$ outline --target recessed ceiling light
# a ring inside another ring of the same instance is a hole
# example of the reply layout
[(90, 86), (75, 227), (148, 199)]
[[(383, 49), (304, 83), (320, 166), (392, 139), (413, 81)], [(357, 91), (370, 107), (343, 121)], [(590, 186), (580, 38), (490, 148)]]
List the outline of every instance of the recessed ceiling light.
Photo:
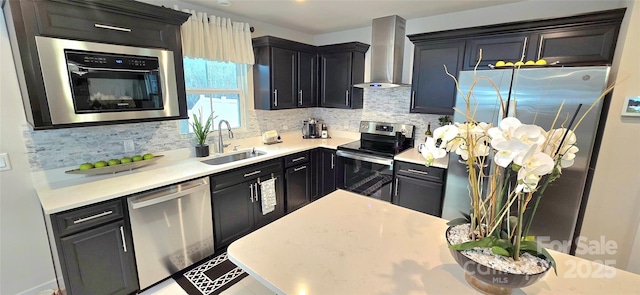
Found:
[(219, 5), (224, 6), (229, 6), (231, 5), (231, 1), (229, 0), (219, 0), (217, 1)]

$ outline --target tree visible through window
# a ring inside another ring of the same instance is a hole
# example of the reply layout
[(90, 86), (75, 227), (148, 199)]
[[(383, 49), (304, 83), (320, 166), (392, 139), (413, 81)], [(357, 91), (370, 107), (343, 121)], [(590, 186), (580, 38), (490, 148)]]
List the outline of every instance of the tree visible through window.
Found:
[(181, 133), (192, 133), (191, 124), (194, 113), (200, 117), (200, 113), (206, 119), (212, 112), (218, 117), (214, 120), (214, 128), (217, 129), (219, 120), (228, 120), (232, 128), (240, 128), (242, 125), (242, 109), (247, 85), (246, 78), (246, 66), (237, 64), (199, 59), (194, 59), (185, 57), (184, 60), (185, 83), (187, 96), (187, 105), (189, 120), (182, 120), (180, 124)]

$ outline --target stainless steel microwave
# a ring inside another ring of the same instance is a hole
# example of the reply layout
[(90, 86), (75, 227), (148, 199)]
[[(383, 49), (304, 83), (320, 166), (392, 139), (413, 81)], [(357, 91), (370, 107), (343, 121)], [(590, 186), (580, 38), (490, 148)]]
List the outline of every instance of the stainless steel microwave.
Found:
[(69, 124), (170, 117), (180, 116), (173, 51), (117, 45), (36, 36), (36, 42), (52, 124)]

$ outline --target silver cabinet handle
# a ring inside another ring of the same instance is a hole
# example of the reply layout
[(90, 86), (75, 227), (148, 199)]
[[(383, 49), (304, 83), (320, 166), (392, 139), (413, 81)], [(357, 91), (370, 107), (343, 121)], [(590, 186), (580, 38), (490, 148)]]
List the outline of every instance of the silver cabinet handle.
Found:
[(84, 222), (108, 215), (113, 214), (113, 211), (109, 210), (98, 214), (78, 219), (73, 221), (74, 224), (78, 224)]
[(537, 60), (540, 60), (541, 56), (542, 46), (543, 48), (544, 37), (542, 36), (541, 35), (539, 43), (540, 42), (537, 56)]
[(296, 162), (302, 160), (303, 160), (307, 157), (302, 156), (304, 157), (300, 157), (292, 160), (292, 162)]
[(124, 233), (123, 226), (120, 226), (120, 231), (122, 240), (122, 244), (124, 252), (126, 253), (127, 251), (126, 243)]
[(294, 171), (295, 172), (308, 168), (305, 166), (300, 166), (302, 167), (295, 168)]
[(349, 90), (346, 90), (345, 97), (345, 103), (348, 107), (349, 103)]
[(257, 183), (256, 182), (254, 186), (255, 192), (255, 201), (257, 202), (259, 201), (259, 197), (258, 188), (259, 184)]
[(253, 185), (255, 184), (250, 184), (250, 199), (253, 204), (254, 201), (254, 194)]
[(112, 26), (108, 25), (98, 24), (97, 23), (93, 25), (97, 28), (113, 30), (125, 32), (131, 32), (131, 29), (127, 28)]
[(335, 158), (335, 154), (331, 154), (331, 169), (333, 170), (335, 166), (335, 160), (334, 162)]
[(278, 93), (277, 89), (274, 89), (274, 106), (276, 106), (277, 108), (278, 104)]
[(411, 108), (412, 110), (415, 106), (415, 91), (412, 91), (411, 96), (410, 110)]
[(429, 175), (429, 173), (425, 171), (416, 170), (412, 169), (408, 169), (407, 171), (413, 173), (415, 173), (425, 175)]
[(299, 105), (302, 106), (303, 102), (303, 90), (299, 90), (298, 95), (299, 93)]
[(395, 195), (397, 198), (398, 194), (398, 192), (399, 182), (397, 177), (395, 180)]
[(262, 172), (259, 170), (255, 171), (250, 173), (244, 174), (244, 177), (247, 177), (259, 174), (260, 173)]
[(525, 59), (525, 55), (528, 41), (528, 37), (525, 37), (523, 47), (522, 53), (521, 60), (524, 60)]

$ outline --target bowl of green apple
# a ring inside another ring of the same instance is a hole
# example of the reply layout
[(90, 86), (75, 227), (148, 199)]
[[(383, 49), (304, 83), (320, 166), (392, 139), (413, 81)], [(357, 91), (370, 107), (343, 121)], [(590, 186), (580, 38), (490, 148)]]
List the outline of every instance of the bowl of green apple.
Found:
[(149, 165), (160, 159), (164, 155), (156, 155), (149, 153), (142, 155), (125, 156), (119, 159), (100, 160), (95, 162), (88, 162), (80, 164), (77, 169), (66, 171), (64, 172), (68, 174), (81, 174), (92, 175), (116, 173), (135, 169)]

